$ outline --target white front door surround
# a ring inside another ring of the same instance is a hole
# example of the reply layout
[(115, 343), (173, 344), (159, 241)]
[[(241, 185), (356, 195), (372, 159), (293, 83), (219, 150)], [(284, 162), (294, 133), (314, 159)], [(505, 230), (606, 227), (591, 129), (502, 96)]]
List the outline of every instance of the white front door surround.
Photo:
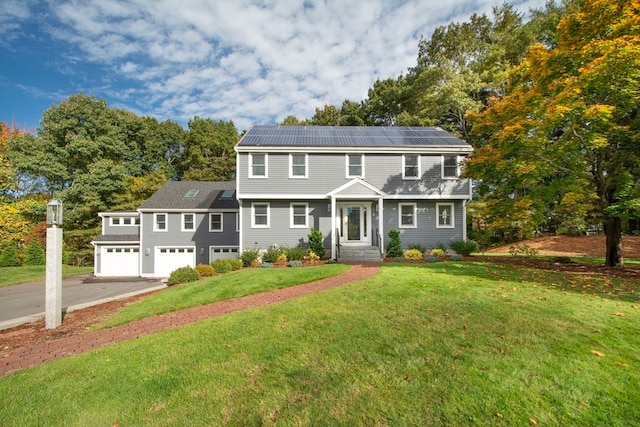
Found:
[(371, 246), (372, 242), (372, 228), (371, 209), (372, 203), (368, 201), (349, 201), (347, 202), (338, 202), (336, 212), (337, 216), (336, 221), (340, 244), (350, 246)]

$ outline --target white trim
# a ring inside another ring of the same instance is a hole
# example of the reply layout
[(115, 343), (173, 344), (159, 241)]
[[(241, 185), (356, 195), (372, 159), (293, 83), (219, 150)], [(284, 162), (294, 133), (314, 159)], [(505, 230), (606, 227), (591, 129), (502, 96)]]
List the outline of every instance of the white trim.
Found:
[[(186, 212), (181, 214), (181, 231), (184, 232), (194, 232), (196, 229), (196, 214), (191, 212)], [(191, 215), (193, 219), (192, 222), (192, 228), (187, 228), (185, 227), (186, 223), (185, 219), (187, 215)]]
[[(292, 179), (308, 179), (308, 154), (304, 153), (290, 153), (289, 156), (289, 178)], [(293, 172), (293, 156), (296, 155), (303, 155), (304, 157), (304, 175), (294, 175)]]
[[(420, 154), (412, 154), (408, 153), (402, 155), (402, 179), (405, 180), (419, 180), (421, 176), (421, 158)], [(415, 156), (417, 161), (417, 175), (415, 176), (407, 176), (406, 173), (406, 157), (408, 156)]]
[(238, 199), (291, 199), (312, 200), (316, 200), (327, 199), (328, 196), (325, 194), (318, 194), (314, 195), (306, 194), (297, 194), (275, 193), (249, 193), (245, 194), (238, 195)]
[[(212, 212), (208, 214), (209, 225), (209, 232), (223, 232), (224, 230), (224, 212)], [(220, 217), (220, 229), (213, 229), (211, 226), (211, 219), (213, 215), (219, 215)]]
[[(309, 216), (309, 204), (305, 202), (290, 202), (290, 228), (308, 228)], [(303, 224), (295, 224), (294, 221), (295, 216), (294, 211), (294, 205), (299, 206), (305, 206), (305, 211), (304, 215), (305, 223)]]
[[(270, 203), (268, 202), (252, 202), (251, 205), (251, 228), (270, 228)], [(257, 205), (266, 205), (267, 208), (266, 213), (266, 224), (256, 224), (255, 221), (255, 206)]]
[(244, 211), (244, 209), (242, 205), (242, 200), (238, 200), (239, 204), (239, 208), (237, 224), (238, 230), (239, 254), (240, 252), (241, 254), (244, 249), (243, 242), (243, 231), (242, 222)]
[[(341, 192), (350, 187), (356, 184), (359, 184), (370, 190), (375, 193), (379, 196), (386, 196), (386, 193), (369, 183), (360, 178), (355, 178), (350, 181), (346, 183), (326, 194), (324, 198), (332, 196), (338, 196)], [(372, 197), (372, 195), (370, 194), (363, 195), (359, 196), (355, 195), (344, 195), (344, 197)]]
[[(265, 152), (256, 152), (254, 153), (250, 153), (249, 156), (249, 171), (248, 177), (251, 178), (256, 178), (261, 179), (268, 178), (268, 154)], [(253, 170), (253, 156), (255, 155), (264, 155), (264, 175), (254, 175)]]
[[(352, 178), (365, 178), (365, 157), (364, 153), (345, 153), (345, 176), (347, 179)], [(349, 169), (350, 165), (349, 161), (351, 157), (355, 157), (360, 155), (361, 161), (360, 167), (361, 169), (360, 174), (353, 175), (349, 173)]]
[[(441, 178), (444, 180), (458, 180), (460, 175), (460, 157), (456, 155), (450, 154), (442, 154), (441, 157)], [(445, 176), (445, 158), (448, 157), (455, 157), (456, 161), (456, 175), (454, 176)]]
[[(454, 203), (436, 203), (436, 228), (455, 228), (455, 207)], [(451, 216), (450, 225), (441, 225), (440, 222), (440, 207), (442, 206), (446, 206), (450, 207), (451, 211)]]
[(236, 224), (235, 231), (238, 232), (240, 231), (240, 221), (241, 215), (240, 217), (240, 212), (235, 212), (235, 218)]
[(378, 146), (374, 147), (357, 146), (351, 147), (336, 146), (332, 147), (294, 146), (237, 146), (233, 149), (238, 153), (285, 153), (296, 152), (337, 154), (352, 153), (382, 154), (401, 153), (414, 153), (419, 150), (421, 154), (436, 154), (449, 153), (453, 155), (458, 154), (468, 154), (473, 152), (473, 148), (469, 146), (431, 145), (427, 147), (423, 146), (413, 146), (409, 145), (400, 147), (382, 147)]
[[(153, 231), (156, 232), (167, 232), (168, 230), (168, 213), (164, 212), (156, 212), (158, 213), (154, 213), (153, 218), (154, 216)], [(164, 229), (162, 229), (158, 228), (158, 224), (157, 217), (160, 215), (164, 215), (165, 220), (164, 222), (165, 226)]]
[[(417, 228), (417, 203), (398, 203), (398, 228)], [(403, 214), (401, 209), (405, 206), (412, 207), (412, 224), (408, 225), (403, 225), (402, 220)]]
[(176, 208), (174, 209), (141, 209), (140, 212), (143, 213), (199, 213), (220, 212), (238, 212), (240, 209), (226, 208), (204, 209), (182, 209)]
[(138, 212), (136, 211), (114, 211), (112, 212), (99, 212), (98, 215), (100, 217), (109, 217), (113, 216), (126, 217), (134, 217), (139, 216)]
[(463, 195), (456, 195), (422, 194), (408, 194), (406, 195), (392, 195), (384, 196), (385, 199), (390, 200), (431, 200), (435, 199), (440, 200), (470, 200), (469, 196)]

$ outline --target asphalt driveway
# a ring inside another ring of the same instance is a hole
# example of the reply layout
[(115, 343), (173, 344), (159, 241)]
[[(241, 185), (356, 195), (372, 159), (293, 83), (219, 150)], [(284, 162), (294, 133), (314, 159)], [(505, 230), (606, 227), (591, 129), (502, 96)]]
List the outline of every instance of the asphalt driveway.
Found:
[[(63, 311), (69, 312), (93, 305), (149, 291), (166, 287), (159, 279), (129, 278), (97, 278), (92, 275), (81, 275), (63, 279), (62, 288), (62, 303)], [(0, 288), (0, 331), (17, 325), (34, 321), (44, 317), (45, 311), (45, 283), (44, 280), (36, 282), (9, 286)]]

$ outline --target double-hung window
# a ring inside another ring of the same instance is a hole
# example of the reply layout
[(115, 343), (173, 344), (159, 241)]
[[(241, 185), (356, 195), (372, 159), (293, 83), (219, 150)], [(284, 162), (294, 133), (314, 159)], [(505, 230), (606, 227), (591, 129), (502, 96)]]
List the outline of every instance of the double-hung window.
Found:
[(454, 155), (443, 155), (442, 158), (442, 178), (457, 178), (459, 175), (458, 157)]
[(420, 175), (420, 155), (403, 155), (403, 179), (419, 179)]
[(436, 211), (437, 221), (436, 228), (454, 228), (455, 225), (454, 220), (454, 208), (452, 203), (437, 203), (436, 206)]
[(250, 161), (249, 170), (249, 177), (254, 178), (266, 178), (268, 175), (268, 159), (266, 153), (251, 153), (249, 156)]
[(399, 228), (417, 228), (417, 207), (416, 203), (399, 203)]
[(357, 177), (364, 178), (364, 154), (346, 154), (346, 178), (355, 178)]
[(167, 221), (167, 214), (165, 213), (155, 213), (154, 216), (154, 231), (160, 231), (164, 232), (168, 230)]
[(191, 231), (195, 230), (195, 214), (193, 213), (183, 213), (182, 216), (182, 231)]
[(290, 169), (289, 178), (306, 178), (309, 176), (307, 175), (308, 165), (307, 154), (290, 154), (289, 158), (290, 162)]
[(308, 228), (308, 203), (296, 203), (290, 203), (290, 217), (291, 215), (290, 224), (290, 228)]
[(221, 213), (210, 213), (209, 218), (209, 231), (212, 232), (222, 232), (223, 230), (223, 214)]
[(252, 214), (252, 228), (270, 228), (270, 220), (269, 216), (270, 204), (267, 202), (256, 202), (251, 204)]

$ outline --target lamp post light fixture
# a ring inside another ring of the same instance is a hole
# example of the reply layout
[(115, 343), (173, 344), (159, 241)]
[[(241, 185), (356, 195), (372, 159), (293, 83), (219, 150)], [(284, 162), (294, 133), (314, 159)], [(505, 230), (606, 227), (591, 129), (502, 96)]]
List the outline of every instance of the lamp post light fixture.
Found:
[(47, 205), (46, 222), (50, 227), (47, 228), (46, 239), (46, 277), (45, 281), (46, 285), (45, 306), (45, 325), (46, 329), (54, 329), (61, 325), (62, 321), (62, 246), (63, 234), (62, 229), (63, 209), (62, 202), (57, 199), (52, 199)]

